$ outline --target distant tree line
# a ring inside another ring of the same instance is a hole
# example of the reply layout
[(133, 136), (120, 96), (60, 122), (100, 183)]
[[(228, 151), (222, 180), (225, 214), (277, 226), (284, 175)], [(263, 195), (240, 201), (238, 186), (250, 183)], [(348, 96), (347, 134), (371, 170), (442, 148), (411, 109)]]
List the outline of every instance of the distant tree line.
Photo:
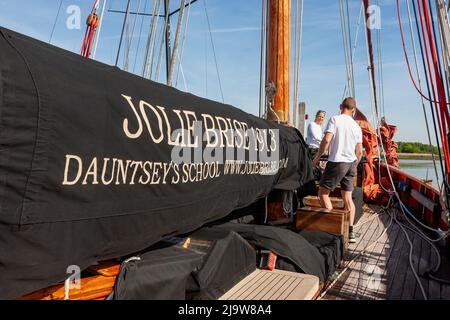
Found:
[(398, 146), (398, 148), (397, 152), (400, 153), (405, 153), (412, 154), (410, 153), (427, 154), (431, 154), (433, 150), (434, 154), (438, 154), (438, 149), (436, 146), (432, 146), (418, 142), (397, 142)]

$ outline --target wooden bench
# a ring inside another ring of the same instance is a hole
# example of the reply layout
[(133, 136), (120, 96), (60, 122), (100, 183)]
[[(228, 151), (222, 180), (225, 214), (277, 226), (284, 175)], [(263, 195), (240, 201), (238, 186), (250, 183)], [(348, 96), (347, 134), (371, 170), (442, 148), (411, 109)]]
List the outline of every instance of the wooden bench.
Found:
[(258, 269), (244, 279), (222, 296), (219, 300), (312, 300), (318, 297), (320, 290), (319, 278), (315, 276), (278, 270), (270, 271)]
[(349, 213), (350, 212), (338, 209), (334, 209), (330, 211), (326, 209), (318, 207), (305, 207), (297, 210), (296, 223), (296, 227), (297, 231), (307, 230), (316, 231), (322, 231), (338, 235), (342, 235), (344, 238), (344, 245), (347, 249), (349, 242)]

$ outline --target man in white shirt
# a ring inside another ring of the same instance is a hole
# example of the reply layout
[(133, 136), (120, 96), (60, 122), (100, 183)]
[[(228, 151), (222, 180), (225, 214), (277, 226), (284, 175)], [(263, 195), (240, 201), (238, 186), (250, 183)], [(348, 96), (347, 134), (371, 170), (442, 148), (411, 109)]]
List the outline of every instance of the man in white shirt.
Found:
[(355, 206), (352, 199), (353, 185), (354, 177), (356, 176), (357, 166), (363, 154), (362, 139), (362, 130), (352, 117), (356, 109), (356, 103), (355, 99), (350, 97), (345, 99), (340, 106), (341, 114), (330, 119), (325, 130), (325, 135), (320, 145), (320, 148), (313, 161), (314, 165), (318, 164), (322, 155), (329, 149), (328, 163), (320, 181), (319, 195), (322, 206), (330, 210), (333, 209), (329, 195), (340, 183), (342, 196), (345, 206), (345, 210), (350, 211), (350, 243), (355, 243), (356, 239), (353, 231), (353, 227), (355, 215)]
[(322, 126), (324, 122), (326, 114), (326, 112), (324, 111), (319, 110), (316, 114), (315, 121), (310, 123), (308, 126), (307, 131), (307, 144), (310, 148), (311, 149), (319, 149), (323, 136), (323, 133)]

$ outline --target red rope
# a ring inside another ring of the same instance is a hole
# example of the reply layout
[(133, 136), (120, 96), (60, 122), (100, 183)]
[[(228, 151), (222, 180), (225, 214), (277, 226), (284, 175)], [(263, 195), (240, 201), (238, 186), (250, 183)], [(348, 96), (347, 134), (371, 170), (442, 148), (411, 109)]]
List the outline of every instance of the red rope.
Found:
[[(439, 127), (440, 131), (441, 137), (446, 134), (445, 133), (443, 126), (442, 118), (440, 115), (440, 111), (439, 107), (438, 107), (440, 103), (436, 98), (436, 89), (434, 84), (434, 80), (433, 76), (431, 72), (431, 66), (429, 54), (428, 49), (427, 35), (425, 32), (424, 22), (423, 17), (423, 11), (419, 0), (418, 2), (418, 7), (420, 22), (423, 38), (425, 53), (426, 54), (427, 68), (425, 71), (425, 77), (429, 77), (431, 86), (432, 88), (432, 92), (434, 103), (435, 108)], [(427, 73), (428, 70), (428, 75)]]
[(450, 119), (449, 115), (448, 110), (445, 106), (447, 104), (447, 100), (443, 84), (443, 80), (440, 74), (439, 69), (439, 63), (437, 55), (437, 49), (436, 45), (434, 41), (432, 26), (428, 4), (427, 0), (422, 0), (424, 7), (424, 14), (426, 19), (427, 29), (428, 34), (430, 41), (430, 49), (432, 54), (434, 70), (435, 70), (435, 78), (437, 83), (439, 98), (441, 102), (445, 101), (445, 105), (440, 104), (441, 108), (444, 113), (446, 121), (446, 124), (450, 123)]
[(81, 55), (84, 57), (89, 58), (91, 53), (92, 46), (95, 35), (96, 30), (99, 23), (99, 19), (96, 13), (98, 8), (99, 0), (96, 0), (94, 4), (90, 14), (87, 19), (86, 23), (87, 25), (83, 42), (81, 51)]
[(401, 12), (400, 7), (399, 0), (397, 0), (397, 4), (398, 18), (399, 25), (402, 43), (403, 49), (408, 71), (412, 82), (417, 92), (426, 100), (433, 103), (439, 103), (439, 102), (432, 99), (432, 98), (428, 97), (421, 91), (414, 78), (411, 67), (406, 48), (404, 33), (402, 25)]
[(86, 29), (85, 33), (82, 47), (81, 51), (81, 55), (84, 56), (84, 54), (87, 43), (89, 28), (86, 28)]
[[(433, 103), (436, 110), (436, 114), (442, 141), (447, 171), (450, 175), (450, 154), (447, 134), (450, 121), (447, 98), (443, 84), (443, 80), (439, 71), (439, 63), (437, 55), (436, 46), (434, 40), (430, 14), (427, 0), (417, 1), (419, 11), (420, 21), (427, 64), (425, 74), (430, 80), (433, 98), (425, 96), (417, 85), (412, 72), (406, 48), (405, 39), (403, 30), (399, 0), (397, 0), (398, 19), (400, 30), (404, 54), (408, 70), (412, 83), (419, 94), (425, 99)], [(433, 63), (433, 69), (430, 67)], [(434, 69), (434, 78), (433, 75), (433, 71)]]
[[(442, 134), (443, 145), (445, 157), (446, 166), (449, 171), (450, 165), (448, 139), (447, 135), (448, 129), (448, 125), (450, 121), (447, 105), (447, 100), (441, 76), (439, 70), (439, 64), (437, 56), (436, 47), (434, 40), (431, 21), (430, 18), (430, 13), (427, 1), (426, 0), (422, 0), (423, 12), (425, 19), (429, 41), (431, 54), (432, 54), (433, 64), (438, 95), (440, 111), (443, 116), (441, 119), (443, 135)], [(431, 69), (429, 71), (431, 74)]]

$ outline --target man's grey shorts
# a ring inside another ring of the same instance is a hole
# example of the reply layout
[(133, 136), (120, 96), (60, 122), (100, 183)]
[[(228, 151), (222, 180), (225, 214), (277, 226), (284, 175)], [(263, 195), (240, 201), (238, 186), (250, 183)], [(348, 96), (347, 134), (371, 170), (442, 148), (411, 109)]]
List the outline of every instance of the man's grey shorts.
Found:
[(357, 174), (357, 163), (356, 161), (352, 163), (338, 162), (328, 162), (320, 180), (320, 186), (327, 189), (333, 191), (339, 183), (343, 191), (354, 191), (354, 178)]

